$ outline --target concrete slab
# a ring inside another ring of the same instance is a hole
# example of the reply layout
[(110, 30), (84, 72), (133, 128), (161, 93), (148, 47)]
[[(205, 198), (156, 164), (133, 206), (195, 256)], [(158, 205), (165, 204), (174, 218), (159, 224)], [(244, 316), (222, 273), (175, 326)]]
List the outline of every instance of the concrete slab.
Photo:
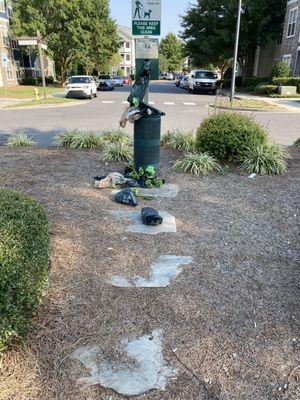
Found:
[(165, 255), (159, 257), (158, 261), (151, 265), (150, 268), (149, 279), (145, 279), (144, 277), (137, 276), (130, 280), (122, 276), (112, 276), (107, 282), (112, 285), (118, 287), (152, 287), (161, 288), (169, 286), (171, 284), (172, 280), (176, 278), (182, 271), (181, 265), (187, 265), (194, 261), (192, 257), (185, 256)]
[(130, 219), (133, 224), (127, 225), (121, 225), (121, 228), (128, 232), (137, 233), (148, 234), (171, 233), (176, 233), (177, 229), (176, 228), (176, 221), (174, 216), (167, 212), (163, 211), (159, 211), (159, 213), (163, 218), (163, 224), (156, 226), (148, 226), (143, 224), (140, 211), (113, 210), (112, 210), (111, 209), (111, 213), (116, 217), (126, 219)]
[(128, 361), (119, 362), (115, 361), (110, 362), (104, 361), (104, 354), (99, 346), (89, 346), (76, 349), (73, 354), (74, 358), (82, 363), (89, 370), (89, 377), (80, 378), (79, 382), (89, 386), (99, 384), (103, 387), (112, 389), (125, 396), (132, 396), (141, 394), (153, 389), (164, 390), (170, 378), (174, 378), (177, 373), (177, 369), (169, 366), (162, 353), (162, 342), (163, 334), (162, 330), (154, 330), (151, 335), (142, 336), (136, 340), (126, 340), (122, 341), (122, 349), (126, 354)]

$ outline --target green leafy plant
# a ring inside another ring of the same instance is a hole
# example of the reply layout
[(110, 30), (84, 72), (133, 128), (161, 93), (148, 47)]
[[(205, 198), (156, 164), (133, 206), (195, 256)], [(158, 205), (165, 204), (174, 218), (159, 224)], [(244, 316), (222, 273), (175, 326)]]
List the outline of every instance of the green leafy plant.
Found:
[(281, 78), (288, 77), (290, 74), (290, 68), (286, 61), (279, 60), (281, 61), (276, 61), (272, 69), (272, 70), (271, 74), (272, 78)]
[(254, 173), (258, 173), (264, 175), (276, 175), (284, 173), (287, 169), (287, 164), (285, 159), (290, 157), (286, 150), (276, 144), (270, 143), (263, 144), (255, 145), (247, 149), (242, 159), (242, 168), (248, 172)]
[(258, 94), (264, 94), (269, 95), (275, 93), (277, 91), (277, 87), (276, 85), (268, 84), (260, 84), (255, 87), (255, 93)]
[(178, 160), (174, 163), (173, 168), (182, 172), (189, 173), (197, 176), (201, 175), (205, 175), (220, 169), (220, 165), (218, 163), (216, 159), (207, 153), (193, 153), (195, 152), (186, 154), (184, 158), (180, 160)]
[(169, 132), (168, 132), (162, 136), (161, 142), (161, 146), (163, 147), (184, 151), (190, 151), (194, 150), (195, 140), (193, 132), (188, 132), (177, 130)]
[(71, 140), (70, 148), (75, 149), (86, 149), (101, 148), (103, 143), (102, 139), (99, 135), (91, 134), (86, 134), (82, 133), (80, 134), (74, 135), (72, 142)]
[(108, 143), (118, 143), (131, 144), (132, 142), (132, 137), (127, 133), (121, 130), (117, 129), (113, 130), (110, 130), (106, 132), (103, 136), (103, 140)]
[(64, 132), (63, 134), (55, 136), (54, 141), (54, 145), (58, 147), (71, 147), (73, 141), (76, 136), (80, 134), (79, 131), (75, 130), (71, 130), (71, 131)]
[(300, 147), (300, 138), (299, 138), (293, 143), (292, 147), (300, 148), (298, 147)]
[(131, 160), (133, 156), (132, 154), (132, 150), (128, 145), (121, 142), (115, 142), (117, 143), (112, 143), (107, 146), (101, 154), (99, 159), (103, 161), (109, 161), (107, 162), (118, 161), (127, 161)]
[(158, 187), (158, 188), (163, 186), (163, 180), (157, 177), (156, 175), (156, 171), (154, 167), (155, 166), (148, 166), (145, 170), (141, 167), (137, 170), (134, 169), (134, 165), (133, 163), (129, 163), (125, 168), (132, 172), (129, 172), (128, 176), (133, 179), (134, 179), (139, 182), (143, 182), (147, 188), (149, 188)]
[(15, 191), (0, 188), (0, 305), (0, 350), (16, 343), (25, 336), (30, 325), (30, 317), (37, 308), (42, 299), (43, 294), (47, 281), (50, 262), (50, 243), (47, 218), (42, 208), (35, 200)]
[(151, 200), (155, 199), (155, 196), (154, 195), (146, 194), (141, 194), (138, 188), (132, 188), (131, 190), (134, 194), (137, 197), (141, 197), (145, 200)]
[(268, 137), (265, 129), (252, 118), (246, 115), (237, 112), (229, 111), (224, 112), (218, 112), (211, 115), (204, 119), (197, 131), (196, 144), (197, 150), (200, 152), (207, 152), (209, 153), (218, 159), (233, 161), (239, 159), (242, 154), (252, 145), (257, 145), (266, 143)]
[(36, 141), (32, 138), (30, 138), (27, 134), (20, 132), (13, 136), (8, 139), (7, 144), (8, 146), (13, 147), (29, 147), (34, 146), (36, 145)]

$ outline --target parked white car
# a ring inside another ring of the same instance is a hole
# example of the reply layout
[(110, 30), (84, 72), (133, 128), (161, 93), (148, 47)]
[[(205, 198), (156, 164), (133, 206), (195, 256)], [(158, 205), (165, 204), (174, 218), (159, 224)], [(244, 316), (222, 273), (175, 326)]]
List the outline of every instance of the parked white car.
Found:
[(93, 97), (97, 97), (97, 86), (95, 81), (93, 77), (91, 76), (83, 75), (79, 75), (81, 76), (75, 76), (69, 77), (67, 87), (66, 85), (65, 92), (66, 98), (87, 98), (92, 99)]
[(190, 93), (203, 92), (207, 92), (211, 91), (214, 95), (216, 93), (217, 87), (218, 77), (217, 73), (207, 70), (193, 70), (195, 71), (191, 71), (190, 76), (188, 82), (188, 90)]

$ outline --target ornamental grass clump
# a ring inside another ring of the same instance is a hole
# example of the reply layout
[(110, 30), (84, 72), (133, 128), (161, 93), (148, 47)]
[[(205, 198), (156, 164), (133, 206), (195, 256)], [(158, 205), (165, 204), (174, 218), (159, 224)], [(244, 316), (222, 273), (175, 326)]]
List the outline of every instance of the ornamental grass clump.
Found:
[(106, 132), (103, 136), (103, 140), (107, 143), (116, 143), (131, 144), (132, 142), (132, 137), (127, 133), (123, 131), (118, 129), (113, 129), (115, 130), (110, 130)]
[(299, 148), (300, 146), (300, 138), (299, 138), (293, 143), (292, 147)]
[(284, 173), (287, 169), (287, 164), (285, 159), (290, 158), (289, 153), (277, 144), (269, 143), (249, 147), (246, 151), (243, 156), (241, 165), (243, 169), (247, 171), (247, 172), (256, 173), (263, 175), (278, 175)]
[(268, 139), (265, 129), (252, 118), (246, 115), (230, 111), (221, 112), (211, 115), (204, 119), (197, 131), (196, 140), (196, 145), (197, 151), (201, 153), (206, 152), (220, 160), (236, 161), (242, 157), (242, 156), (248, 148), (258, 145), (262, 145), (266, 143)]
[(75, 137), (80, 134), (79, 131), (75, 130), (71, 130), (63, 133), (64, 134), (58, 135), (54, 138), (54, 145), (58, 147), (71, 147), (71, 145)]
[(167, 148), (169, 148), (182, 151), (190, 151), (194, 150), (195, 146), (195, 138), (193, 132), (188, 131), (184, 131), (177, 130), (173, 131), (169, 131), (165, 134), (162, 137), (161, 142), (161, 146)]
[(31, 324), (30, 319), (40, 303), (47, 283), (50, 261), (50, 244), (48, 222), (44, 211), (37, 201), (18, 192), (0, 188), (0, 351), (21, 341), (25, 336)]
[(189, 173), (198, 176), (202, 175), (206, 175), (212, 172), (220, 170), (220, 166), (217, 160), (213, 157), (207, 153), (194, 153), (196, 152), (186, 154), (184, 158), (175, 162), (172, 168), (185, 173)]
[(70, 148), (75, 149), (88, 149), (101, 148), (102, 146), (102, 139), (99, 135), (82, 133), (74, 136), (72, 142), (71, 140)]
[(27, 135), (27, 134), (20, 132), (8, 139), (7, 144), (10, 147), (31, 147), (36, 145), (36, 141), (32, 138)]
[(132, 149), (128, 145), (121, 142), (118, 142), (114, 143), (109, 143), (100, 156), (99, 160), (104, 161), (110, 162), (115, 161), (129, 161), (133, 158)]

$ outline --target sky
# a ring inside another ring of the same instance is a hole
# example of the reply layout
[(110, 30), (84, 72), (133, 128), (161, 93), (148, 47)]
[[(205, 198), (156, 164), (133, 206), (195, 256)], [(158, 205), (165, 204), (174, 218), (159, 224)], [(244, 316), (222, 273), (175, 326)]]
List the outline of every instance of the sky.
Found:
[[(162, 0), (162, 18), (161, 23), (162, 37), (164, 37), (167, 33), (171, 32), (178, 35), (180, 29), (180, 20), (179, 15), (184, 13), (187, 8), (189, 3), (195, 3), (191, 0)], [(116, 20), (119, 25), (123, 25), (131, 27), (131, 0), (110, 0), (110, 5), (112, 17)]]

